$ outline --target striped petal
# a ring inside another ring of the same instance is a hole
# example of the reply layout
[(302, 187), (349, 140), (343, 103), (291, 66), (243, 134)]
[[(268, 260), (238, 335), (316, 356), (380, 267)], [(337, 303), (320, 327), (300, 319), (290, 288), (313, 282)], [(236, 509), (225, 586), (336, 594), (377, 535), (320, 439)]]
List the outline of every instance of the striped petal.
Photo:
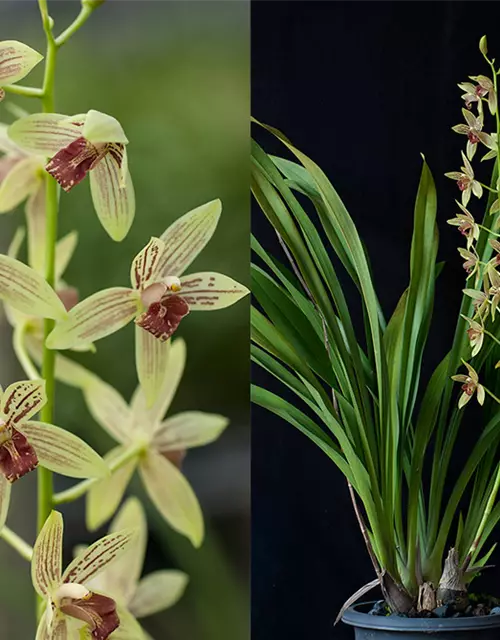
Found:
[[(97, 529), (113, 516), (121, 501), (134, 472), (138, 462), (138, 457), (134, 458), (122, 466), (109, 477), (94, 484), (87, 493), (86, 508), (86, 525), (89, 530), (93, 531)], [(107, 463), (123, 453), (125, 448), (120, 446), (110, 451), (104, 458)]]
[(95, 210), (102, 225), (111, 238), (118, 242), (122, 241), (127, 235), (133, 222), (135, 214), (135, 195), (132, 180), (128, 170), (125, 176), (125, 185), (122, 187), (122, 170), (113, 154), (109, 153), (90, 171), (90, 181), (92, 198)]
[(0, 213), (5, 213), (11, 211), (32, 194), (37, 191), (39, 186), (42, 181), (39, 172), (41, 168), (41, 163), (39, 159), (31, 157), (26, 157), (17, 162), (7, 174), (0, 185)]
[(28, 439), (29, 443), (35, 450), (40, 465), (52, 471), (68, 477), (79, 478), (101, 478), (109, 475), (108, 467), (103, 459), (86, 443), (81, 439), (68, 431), (52, 425), (41, 422), (31, 421), (22, 423), (19, 429)]
[(152, 281), (155, 275), (157, 266), (165, 250), (165, 245), (163, 241), (158, 238), (152, 237), (149, 242), (137, 255), (132, 262), (131, 271), (131, 283), (134, 288), (138, 290), (142, 290), (146, 288), (148, 284)]
[(81, 137), (83, 122), (79, 119), (73, 119), (65, 115), (49, 113), (36, 113), (17, 120), (8, 128), (8, 136), (21, 148), (36, 155), (47, 156), (51, 157), (77, 139)]
[(58, 511), (53, 511), (47, 519), (36, 540), (33, 550), (33, 554), (31, 566), (32, 581), (36, 591), (40, 596), (44, 597), (48, 596), (51, 590), (61, 582), (62, 564), (63, 518)]
[(16, 309), (32, 317), (39, 317), (60, 320), (66, 318), (67, 314), (63, 304), (55, 292), (37, 272), (19, 261), (0, 254), (0, 298)]
[(13, 84), (24, 78), (43, 58), (41, 54), (21, 42), (12, 41), (0, 41), (0, 86), (4, 86)]
[(221, 214), (222, 206), (220, 200), (214, 200), (187, 213), (177, 220), (165, 231), (161, 237), (166, 246), (165, 252), (158, 266), (158, 275), (163, 276), (171, 275), (180, 277), (185, 270), (194, 260), (210, 240), (217, 226)]
[(7, 518), (10, 502), (11, 490), (12, 484), (0, 473), (0, 531), (5, 524)]
[(160, 513), (173, 529), (186, 536), (195, 547), (200, 547), (204, 536), (204, 526), (202, 513), (198, 500), (186, 478), (172, 463), (160, 454), (149, 452), (139, 465), (140, 474), (147, 492), (152, 501)]
[(119, 443), (127, 443), (130, 439), (130, 434), (132, 418), (132, 412), (128, 405), (119, 393), (111, 386), (96, 376), (93, 376), (85, 385), (83, 390), (88, 409), (96, 421)]
[(75, 583), (84, 585), (105, 570), (109, 564), (117, 560), (129, 550), (136, 534), (135, 530), (130, 529), (114, 533), (104, 537), (97, 541), (85, 550), (70, 563), (63, 575), (63, 582), (68, 583)]
[(187, 575), (181, 571), (169, 570), (161, 570), (152, 573), (145, 577), (139, 584), (136, 592), (129, 606), (132, 613), (138, 618), (149, 616), (164, 610), (174, 605), (182, 596), (185, 590), (189, 580)]
[(36, 189), (29, 198), (26, 204), (25, 210), (28, 233), (28, 262), (30, 266), (40, 274), (45, 274), (45, 264), (46, 210), (46, 180), (40, 180)]
[(152, 407), (158, 398), (164, 382), (167, 370), (170, 347), (170, 340), (164, 342), (158, 339), (148, 332), (136, 325), (135, 332), (135, 347), (137, 375), (143, 391), (147, 408)]
[(181, 290), (177, 295), (181, 296), (189, 305), (190, 310), (201, 310), (205, 311), (221, 309), (232, 305), (242, 298), (249, 294), (249, 290), (244, 286), (235, 281), (229, 277), (221, 274), (209, 272), (203, 272), (181, 277)]
[(186, 358), (186, 345), (184, 339), (176, 339), (172, 343), (166, 365), (164, 383), (153, 406), (149, 409), (143, 389), (139, 386), (134, 394), (131, 404), (131, 408), (134, 416), (134, 422), (144, 431), (151, 436), (159, 426), (161, 421), (168, 409), (176, 392), (185, 368)]
[(205, 445), (215, 441), (229, 424), (229, 420), (225, 416), (194, 411), (180, 413), (166, 420), (161, 424), (160, 428), (156, 433), (153, 440), (153, 444), (158, 451), (162, 453), (172, 451), (177, 451)]
[(103, 590), (120, 601), (126, 603), (130, 601), (136, 590), (144, 563), (148, 534), (147, 522), (144, 510), (139, 500), (135, 497), (129, 497), (114, 519), (110, 527), (110, 534), (125, 529), (137, 529), (137, 535), (127, 554), (119, 561), (110, 566), (100, 579), (104, 579)]
[(45, 404), (47, 400), (45, 390), (45, 381), (41, 380), (34, 380), (15, 383), (9, 386), (3, 394), (1, 404), (2, 409), (1, 413), (7, 424), (17, 428), (20, 423), (27, 421), (37, 413)]
[(139, 293), (131, 289), (117, 287), (101, 291), (91, 296), (73, 307), (65, 320), (57, 325), (47, 339), (47, 347), (53, 349), (66, 349), (78, 347), (103, 338), (117, 331), (128, 324), (139, 313), (141, 302)]

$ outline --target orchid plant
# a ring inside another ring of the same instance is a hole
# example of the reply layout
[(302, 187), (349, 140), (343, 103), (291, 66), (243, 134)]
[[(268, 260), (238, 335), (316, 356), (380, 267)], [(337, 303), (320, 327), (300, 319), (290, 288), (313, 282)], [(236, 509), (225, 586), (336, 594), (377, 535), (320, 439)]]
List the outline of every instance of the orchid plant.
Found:
[[(128, 162), (128, 139), (117, 118), (94, 109), (71, 116), (55, 112), (55, 69), (60, 50), (85, 23), (104, 0), (82, 0), (78, 17), (58, 36), (46, 0), (38, 0), (47, 46), (42, 88), (17, 84), (45, 57), (16, 40), (0, 42), (0, 100), (11, 94), (41, 100), (42, 112), (22, 113), (12, 124), (0, 126), (0, 213), (9, 213), (25, 201), (27, 234), (21, 226), (11, 242), (7, 255), (0, 255), (0, 299), (13, 332), (13, 349), (28, 379), (0, 389), (0, 536), (30, 562), (33, 586), (38, 596), (36, 640), (131, 639), (150, 638), (136, 620), (172, 605), (182, 596), (188, 577), (175, 570), (158, 571), (141, 579), (147, 536), (147, 521), (139, 499), (131, 498), (116, 514), (134, 471), (138, 469), (149, 497), (165, 520), (198, 548), (204, 541), (203, 514), (195, 494), (182, 471), (182, 461), (188, 448), (209, 444), (221, 434), (229, 422), (223, 416), (191, 411), (163, 419), (182, 377), (187, 347), (181, 338), (170, 340), (189, 311), (223, 309), (248, 294), (248, 290), (227, 276), (211, 272), (183, 274), (214, 234), (223, 208), (219, 199), (198, 207), (177, 219), (160, 237), (153, 237), (131, 262), (131, 286), (102, 290), (79, 302), (77, 290), (62, 279), (78, 243), (76, 230), (58, 240), (58, 211), (73, 188), (88, 177), (94, 209), (106, 233), (117, 243), (126, 238), (136, 215), (136, 200)], [(95, 351), (95, 343), (130, 323), (135, 321), (137, 389), (129, 405), (109, 383), (57, 351), (61, 349)], [(81, 390), (94, 418), (119, 444), (102, 457), (80, 438), (53, 423), (56, 378)], [(53, 508), (87, 496), (87, 526), (93, 531), (114, 517), (109, 534), (78, 553), (65, 571), (62, 567), (63, 515)], [(12, 484), (35, 469), (38, 476), (38, 534), (33, 547), (6, 526)], [(54, 494), (53, 472), (82, 480), (65, 491)], [(27, 265), (18, 259), (27, 236)]]
[[(461, 85), (464, 123), (452, 128), (466, 138), (461, 170), (445, 174), (456, 182), (461, 194), (456, 216), (447, 221), (462, 233), (466, 246), (459, 249), (467, 276), (453, 343), (427, 382), (422, 379), (421, 366), (433, 312), (435, 281), (442, 267), (437, 262), (436, 188), (425, 159), (415, 205), (409, 284), (388, 321), (378, 301), (366, 251), (353, 220), (324, 172), (278, 130), (261, 125), (281, 141), (297, 162), (267, 154), (256, 142), (252, 148), (252, 190), (258, 204), (280, 239), (285, 261), (272, 257), (254, 237), (251, 244), (257, 259), (251, 270), (256, 304), (252, 310), (252, 360), (286, 386), (286, 398), (254, 385), (252, 400), (293, 425), (310, 438), (336, 464), (346, 478), (353, 505), (376, 577), (349, 600), (347, 606), (379, 584), (391, 611), (419, 616), (441, 604), (451, 604), (458, 612), (466, 609), (469, 584), (486, 566), (495, 545), (486, 547), (500, 517), (499, 408), (500, 324), (497, 316), (500, 299), (500, 183), (497, 164), (500, 136), (500, 120), (497, 102), (499, 71), (482, 38), (479, 48), (489, 68), (489, 75), (477, 75)], [(450, 475), (450, 463), (466, 410), (474, 396), (482, 407), (483, 428), (475, 422), (475, 444), (457, 479)], [(364, 337), (357, 336), (344, 287), (345, 279), (351, 279), (363, 305)], [(476, 176), (485, 169), (476, 163), (482, 147), (486, 150), (480, 161), (495, 160), (489, 185)], [(474, 210), (481, 203), (485, 212), (481, 222)], [(454, 401), (456, 381), (462, 386), (460, 396)]]

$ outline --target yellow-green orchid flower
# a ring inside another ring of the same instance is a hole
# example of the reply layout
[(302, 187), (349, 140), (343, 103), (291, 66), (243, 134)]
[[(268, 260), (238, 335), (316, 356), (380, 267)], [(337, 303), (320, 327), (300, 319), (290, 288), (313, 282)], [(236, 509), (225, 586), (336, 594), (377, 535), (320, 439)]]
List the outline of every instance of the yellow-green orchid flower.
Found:
[(479, 239), (480, 230), (472, 215), (461, 203), (457, 202), (458, 205), (462, 212), (457, 214), (455, 218), (447, 220), (448, 224), (458, 227), (458, 230), (467, 238), (467, 249), (470, 249), (473, 243)]
[(483, 406), (485, 399), (485, 389), (479, 382), (478, 374), (473, 368), (472, 366), (465, 362), (463, 362), (468, 371), (467, 375), (460, 374), (452, 376), (452, 380), (462, 383), (462, 393), (459, 399), (458, 407), (462, 408), (469, 402), (473, 395), (477, 392), (477, 399), (479, 404)]
[(0, 102), (4, 97), (5, 93), (3, 88), (16, 83), (22, 79), (43, 59), (42, 55), (28, 46), (18, 41), (10, 40), (0, 42)]
[(480, 183), (475, 178), (474, 170), (468, 159), (463, 152), (461, 152), (464, 164), (461, 168), (461, 172), (451, 172), (445, 173), (445, 176), (456, 181), (459, 188), (462, 193), (462, 203), (464, 207), (466, 207), (470, 199), (472, 192), (477, 198), (481, 198), (483, 194), (483, 189)]
[(42, 380), (16, 382), (3, 391), (0, 387), (0, 528), (5, 523), (10, 499), (10, 488), (11, 484), (40, 465), (57, 473), (75, 478), (102, 477), (108, 475), (108, 469), (103, 459), (88, 445), (81, 439), (67, 431), (51, 424), (31, 420), (46, 403), (45, 384)]
[(91, 109), (87, 114), (68, 116), (50, 113), (37, 113), (17, 120), (8, 128), (8, 135), (19, 147), (35, 155), (42, 155), (51, 159), (45, 168), (59, 183), (65, 191), (69, 191), (89, 174), (92, 198), (97, 215), (103, 226), (113, 240), (120, 241), (126, 236), (132, 224), (135, 213), (135, 196), (127, 160), (126, 147), (128, 140), (119, 122), (113, 117)]
[(135, 537), (135, 531), (130, 529), (116, 532), (101, 539), (81, 552), (63, 572), (62, 567), (63, 535), (63, 519), (60, 513), (53, 511), (45, 523), (34, 545), (31, 569), (32, 581), (38, 595), (46, 601), (46, 607), (38, 626), (36, 640), (75, 640), (81, 638), (96, 640), (106, 640), (115, 632), (114, 638), (132, 639), (137, 637), (130, 622), (130, 616), (123, 615), (118, 604), (108, 595), (91, 590), (88, 586), (99, 574), (129, 551)]
[(229, 420), (221, 415), (190, 411), (184, 412), (164, 420), (164, 416), (171, 404), (184, 370), (186, 355), (185, 342), (178, 338), (173, 343), (168, 357), (163, 386), (155, 404), (148, 409), (142, 387), (138, 387), (129, 406), (115, 389), (95, 376), (79, 373), (80, 366), (67, 370), (61, 364), (57, 365), (57, 376), (71, 384), (81, 383), (87, 405), (95, 419), (119, 444), (104, 457), (108, 463), (116, 457), (123, 456), (127, 449), (132, 453), (124, 464), (108, 478), (94, 484), (87, 495), (87, 527), (94, 531), (111, 517), (120, 503), (134, 471), (138, 470), (146, 491), (160, 513), (173, 528), (189, 538), (195, 547), (201, 546), (204, 534), (203, 516), (197, 499), (188, 481), (181, 471), (181, 462), (189, 448), (203, 446), (216, 440), (227, 426)]
[(135, 258), (131, 266), (131, 287), (115, 287), (98, 292), (76, 305), (70, 312), (66, 320), (57, 324), (46, 343), (49, 348), (59, 350), (73, 348), (85, 343), (94, 342), (117, 331), (132, 321), (136, 324), (136, 359), (138, 376), (150, 405), (154, 402), (163, 381), (164, 365), (168, 352), (168, 347), (162, 344), (168, 340), (177, 329), (183, 317), (191, 311), (211, 311), (225, 308), (233, 304), (249, 293), (247, 288), (227, 276), (218, 273), (204, 272), (184, 275), (185, 271), (211, 238), (216, 228), (221, 212), (221, 204), (218, 199), (190, 211), (175, 222), (158, 238), (153, 238)]
[[(182, 597), (188, 582), (188, 576), (179, 570), (159, 570), (151, 573), (141, 579), (146, 550), (148, 529), (147, 522), (143, 507), (137, 498), (129, 497), (113, 520), (108, 534), (114, 534), (122, 530), (136, 529), (137, 533), (127, 552), (121, 555), (119, 560), (107, 566), (105, 570), (87, 584), (88, 589), (108, 594), (121, 606), (121, 612), (126, 611), (134, 620), (137, 633), (133, 640), (151, 638), (141, 629), (137, 620), (164, 610), (172, 606)], [(116, 640), (122, 636), (119, 629), (111, 635), (111, 640)], [(83, 547), (76, 550), (81, 554)]]
[(466, 154), (468, 159), (472, 160), (476, 152), (477, 144), (480, 140), (480, 134), (482, 130), (484, 122), (483, 114), (481, 113), (477, 116), (476, 116), (466, 109), (462, 109), (462, 111), (466, 124), (459, 124), (452, 127), (452, 130), (460, 134), (467, 136)]

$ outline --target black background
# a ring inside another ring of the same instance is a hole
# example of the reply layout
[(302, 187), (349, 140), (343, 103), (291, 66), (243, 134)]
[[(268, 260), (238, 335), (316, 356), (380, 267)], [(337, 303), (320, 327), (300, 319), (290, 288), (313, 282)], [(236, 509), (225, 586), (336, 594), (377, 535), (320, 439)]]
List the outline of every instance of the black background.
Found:
[[(439, 258), (448, 264), (438, 282), (433, 328), (424, 365), (426, 373), (443, 357), (451, 341), (464, 275), (456, 247), (463, 244), (457, 231), (445, 224), (458, 210), (453, 200), (459, 196), (455, 184), (443, 176), (444, 172), (458, 169), (465, 138), (453, 133), (449, 127), (462, 121), (460, 92), (456, 83), (489, 70), (478, 49), (479, 37), (487, 32), (490, 52), (500, 58), (500, 4), (494, 2), (254, 2), (252, 8), (252, 110), (255, 117), (282, 130), (296, 146), (321, 165), (341, 195), (367, 245), (372, 260), (376, 286), (386, 314), (390, 314), (407, 283), (413, 207), (421, 166), (420, 152), (424, 153), (436, 180), (438, 195), (438, 222), (441, 232)], [(357, 589), (374, 577), (351, 507), (344, 478), (325, 455), (290, 425), (254, 406), (252, 453), (252, 637), (256, 640), (318, 640), (352, 638), (354, 633), (341, 625), (333, 629), (333, 621), (342, 603)], [(252, 221), (253, 232), (272, 254), (283, 258), (272, 230), (254, 203)], [(476, 586), (499, 594), (498, 568), (480, 578)], [(255, 136), (268, 152), (285, 153), (272, 138), (255, 130)], [(476, 412), (470, 409), (461, 431), (477, 434)], [(253, 381), (277, 390), (271, 380), (255, 367)], [(464, 434), (454, 465), (457, 472), (469, 445)], [(475, 200), (469, 209), (480, 216), (481, 206)]]

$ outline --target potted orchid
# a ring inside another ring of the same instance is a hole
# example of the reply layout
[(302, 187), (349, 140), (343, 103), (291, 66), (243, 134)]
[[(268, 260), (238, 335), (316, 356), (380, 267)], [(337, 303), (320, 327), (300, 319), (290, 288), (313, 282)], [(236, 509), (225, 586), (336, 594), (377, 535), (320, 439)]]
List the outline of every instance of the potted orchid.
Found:
[[(12, 346), (27, 378), (0, 388), (0, 537), (30, 563), (33, 587), (37, 594), (37, 639), (138, 639), (148, 637), (137, 620), (170, 606), (181, 597), (189, 578), (181, 572), (163, 569), (141, 578), (147, 539), (147, 523), (142, 505), (133, 497), (119, 508), (134, 471), (138, 470), (149, 498), (168, 524), (199, 548), (204, 536), (203, 516), (196, 495), (182, 472), (182, 461), (188, 449), (215, 441), (229, 423), (224, 416), (193, 411), (165, 417), (181, 380), (186, 360), (186, 343), (180, 338), (171, 339), (189, 312), (225, 309), (249, 293), (247, 289), (227, 276), (212, 272), (187, 273), (190, 265), (215, 233), (222, 209), (219, 199), (197, 207), (151, 237), (136, 257), (131, 256), (130, 282), (124, 273), (124, 286), (102, 290), (79, 302), (77, 291), (62, 279), (78, 243), (75, 231), (58, 239), (58, 209), (75, 185), (88, 180), (94, 208), (105, 232), (117, 243), (125, 239), (134, 221), (137, 206), (128, 161), (128, 139), (117, 118), (94, 109), (74, 115), (60, 115), (55, 108), (56, 65), (61, 49), (87, 21), (104, 0), (82, 0), (79, 14), (67, 28), (57, 34), (46, 0), (38, 1), (47, 47), (45, 57), (20, 41), (0, 41), (0, 99), (11, 93), (41, 101), (41, 111), (21, 114), (11, 125), (0, 125), (0, 214), (11, 211), (25, 201), (27, 234), (21, 227), (12, 240), (7, 255), (0, 255), (0, 297), (12, 330)], [(138, 385), (130, 404), (108, 383), (58, 350), (94, 351), (95, 343), (132, 322), (135, 326), (135, 348)], [(56, 379), (80, 389), (94, 418), (114, 438), (118, 445), (102, 457), (84, 441), (53, 422)], [(33, 546), (7, 526), (12, 484), (33, 471), (38, 475), (38, 530)], [(65, 569), (62, 564), (63, 505), (85, 496), (87, 528), (92, 532), (113, 518), (108, 535), (79, 550)], [(18, 83), (43, 60), (44, 76), (42, 87), (25, 86)], [(52, 473), (79, 479), (71, 488), (55, 494)], [(26, 235), (28, 264), (18, 260)]]
[[(286, 391), (282, 396), (254, 385), (252, 400), (293, 425), (319, 446), (345, 476), (360, 531), (373, 566), (375, 578), (351, 597), (338, 617), (356, 628), (356, 638), (423, 638), (436, 632), (440, 638), (497, 638), (500, 631), (498, 600), (474, 595), (474, 581), (487, 566), (494, 547), (492, 533), (500, 518), (498, 491), (500, 486), (498, 368), (500, 364), (500, 335), (498, 306), (500, 299), (500, 185), (497, 162), (500, 133), (497, 78), (500, 71), (488, 55), (485, 37), (479, 47), (487, 67), (487, 75), (476, 75), (461, 85), (464, 122), (453, 128), (465, 141), (460, 170), (447, 174), (459, 187), (455, 218), (447, 221), (461, 232), (465, 244), (459, 248), (466, 273), (454, 339), (428, 381), (421, 374), (422, 359), (432, 320), (435, 281), (442, 267), (436, 261), (438, 248), (436, 191), (430, 170), (424, 159), (415, 205), (409, 284), (389, 317), (379, 304), (364, 244), (340, 197), (322, 170), (276, 129), (261, 125), (281, 141), (294, 160), (269, 155), (255, 142), (252, 153), (252, 190), (259, 207), (278, 235), (284, 253), (281, 259), (269, 254), (255, 237), (251, 240), (256, 262), (252, 267), (253, 291), (256, 303), (252, 310), (252, 359), (281, 383)], [(450, 461), (473, 398), (480, 404), (484, 423), (476, 426), (474, 445), (457, 479), (450, 475)], [(342, 283), (351, 279), (363, 307), (364, 336), (356, 334)], [(478, 158), (493, 165), (490, 184), (480, 183), (474, 168)], [(384, 600), (359, 606), (356, 602), (379, 585)]]

